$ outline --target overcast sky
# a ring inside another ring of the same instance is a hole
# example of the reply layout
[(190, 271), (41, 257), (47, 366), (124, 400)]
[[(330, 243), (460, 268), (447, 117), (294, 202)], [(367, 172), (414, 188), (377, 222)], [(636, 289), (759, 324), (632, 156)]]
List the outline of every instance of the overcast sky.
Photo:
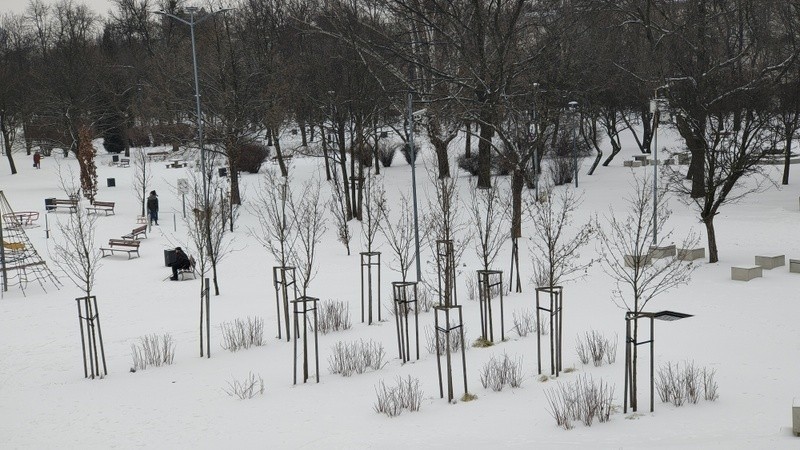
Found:
[[(25, 10), (30, 0), (0, 0), (0, 13), (3, 14), (10, 12), (20, 13)], [(99, 14), (106, 15), (108, 10), (111, 9), (113, 4), (111, 0), (74, 0), (74, 4), (85, 4)], [(59, 0), (42, 0), (46, 4), (55, 4)]]

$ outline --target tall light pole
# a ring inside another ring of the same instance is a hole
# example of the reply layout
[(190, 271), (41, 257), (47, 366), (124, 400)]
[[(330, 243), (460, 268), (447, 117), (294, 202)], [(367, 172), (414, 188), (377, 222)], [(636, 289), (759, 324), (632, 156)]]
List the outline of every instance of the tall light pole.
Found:
[(231, 8), (225, 8), (212, 12), (208, 12), (197, 20), (198, 7), (185, 7), (185, 10), (189, 15), (189, 21), (165, 11), (155, 11), (154, 13), (168, 17), (189, 26), (190, 30), (194, 79), (198, 136), (198, 142), (200, 149), (200, 161), (202, 177), (203, 199), (203, 213), (205, 216), (205, 231), (208, 249), (211, 247), (210, 218), (208, 188), (208, 182), (209, 174), (206, 168), (206, 153), (203, 138), (203, 121), (201, 109), (201, 102), (198, 69), (195, 33), (195, 26), (214, 16), (231, 10)]
[(665, 102), (665, 99), (658, 98), (658, 89), (656, 89), (653, 98), (650, 102), (650, 111), (654, 117), (653, 136), (654, 145), (653, 150), (653, 208), (652, 222), (653, 224), (653, 246), (657, 246), (658, 238), (658, 234), (657, 213), (658, 207), (657, 203), (658, 199), (658, 195), (657, 191), (658, 185), (658, 143), (657, 145), (658, 129), (660, 120), (661, 104)]
[(408, 131), (407, 131), (409, 150), (409, 154), (411, 163), (412, 185), (413, 210), (414, 220), (414, 229), (415, 241), (417, 282), (422, 281), (421, 276), (419, 233), (418, 208), (415, 166), (417, 153), (414, 143), (414, 123), (413, 100), (413, 92), (409, 91), (407, 95), (407, 116)]
[(574, 171), (575, 187), (578, 188), (578, 159), (576, 143), (577, 138), (576, 134), (578, 125), (578, 101), (570, 101), (568, 104), (568, 110), (571, 112), (573, 121), (573, 153)]
[(539, 87), (539, 83), (533, 83), (534, 94), (531, 109), (531, 121), (532, 121), (530, 129), (532, 150), (533, 165), (533, 178), (535, 194), (536, 198), (539, 199), (538, 182), (538, 152), (537, 148), (538, 132), (537, 99), (537, 95)]

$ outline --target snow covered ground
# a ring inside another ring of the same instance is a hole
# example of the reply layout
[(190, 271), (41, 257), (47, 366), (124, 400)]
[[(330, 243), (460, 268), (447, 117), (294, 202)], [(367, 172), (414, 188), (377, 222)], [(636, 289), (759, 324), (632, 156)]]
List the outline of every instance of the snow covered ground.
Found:
[[(527, 244), (521, 244), (524, 293), (506, 296), (506, 341), (489, 348), (471, 348), (466, 352), (470, 392), (478, 395), (477, 401), (450, 404), (439, 398), (435, 357), (425, 352), (425, 330), (433, 325), (433, 312), (420, 315), (421, 359), (402, 365), (397, 357), (395, 326), (387, 312), (382, 323), (370, 326), (360, 323), (358, 237), (348, 258), (330, 226), (320, 250), (320, 270), (308, 293), (319, 298), (349, 301), (353, 328), (320, 336), (320, 383), (292, 385), (292, 344), (275, 339), (275, 302), (271, 282), (272, 259), (247, 232), (257, 222), (244, 208), (235, 234), (234, 251), (220, 266), (221, 296), (212, 297), (212, 359), (199, 358), (199, 281), (165, 282), (170, 270), (163, 265), (163, 250), (187, 243), (174, 185), (185, 169), (166, 169), (164, 164), (153, 163), (154, 184), (161, 201), (161, 224), (141, 245), (141, 258), (103, 258), (96, 287), (109, 373), (103, 380), (84, 380), (75, 300), (81, 293), (60, 273), (63, 289), (29, 287), (26, 297), (13, 286), (0, 301), (0, 441), (3, 448), (93, 448), (146, 446), (160, 448), (397, 448), (401, 447), (466, 448), (798, 448), (800, 441), (791, 434), (791, 398), (800, 395), (800, 276), (783, 267), (764, 272), (764, 277), (745, 283), (730, 280), (730, 265), (752, 264), (755, 254), (785, 253), (787, 258), (800, 258), (798, 239), (798, 168), (793, 166), (792, 183), (724, 208), (717, 220), (720, 263), (701, 263), (690, 283), (655, 299), (649, 310), (669, 309), (694, 314), (691, 319), (656, 324), (656, 364), (689, 360), (716, 370), (720, 393), (719, 400), (678, 407), (656, 401), (656, 411), (627, 416), (622, 413), (624, 312), (611, 301), (612, 279), (595, 264), (584, 280), (565, 286), (564, 366), (578, 369), (546, 383), (536, 380), (536, 334), (521, 338), (510, 330), (512, 312), (534, 308)], [(617, 410), (610, 422), (566, 431), (557, 427), (547, 408), (544, 391), (585, 373), (614, 385)], [(0, 186), (14, 209), (44, 211), (44, 197), (62, 197), (56, 174), (57, 165), (78, 167), (74, 158), (46, 157), (38, 171), (19, 153), (20, 175), (0, 174)], [(97, 245), (133, 229), (138, 210), (132, 187), (133, 168), (109, 167), (110, 156), (98, 151), (99, 199), (117, 202), (117, 215), (97, 219)], [(594, 176), (580, 175), (580, 187), (585, 199), (578, 220), (622, 209), (622, 200), (630, 191), (631, 174), (621, 163), (634, 153), (630, 142), (610, 167), (600, 167)], [(389, 363), (380, 371), (345, 377), (329, 374), (327, 359), (335, 342), (372, 339), (384, 345)], [(374, 411), (375, 385), (409, 375), (419, 378), (425, 397), (420, 411), (389, 418)], [(131, 344), (145, 334), (171, 332), (177, 344), (174, 364), (131, 373)], [(219, 323), (249, 316), (264, 317), (266, 345), (232, 353), (219, 348)], [(495, 392), (481, 387), (478, 373), (493, 354), (522, 358), (526, 379), (521, 388)], [(617, 336), (620, 351), (615, 364), (598, 367), (581, 365), (575, 353), (575, 337), (591, 329)], [(474, 252), (469, 248), (458, 286), (469, 342), (479, 335), (478, 303), (466, 299), (466, 280), (478, 267)], [(394, 166), (384, 171), (390, 206), (410, 190), (410, 169), (398, 154)], [(264, 377), (266, 393), (249, 400), (234, 399), (223, 391), (231, 380), (244, 378), (251, 372)], [(692, 210), (673, 199), (673, 225), (678, 235), (690, 230), (703, 233)], [(321, 159), (294, 158), (296, 182), (323, 174)], [(54, 238), (45, 239), (44, 226), (27, 231), (34, 246), (50, 262)], [(384, 265), (382, 290), (385, 309), (397, 274)], [(260, 175), (243, 175), (244, 197), (252, 196)], [(497, 269), (508, 270), (511, 249), (508, 245), (498, 258)], [(462, 200), (468, 199), (469, 176), (458, 171)], [(640, 389), (640, 411), (649, 410), (645, 383)], [(431, 193), (430, 182), (421, 170), (422, 197)], [(49, 214), (50, 228), (69, 215), (62, 212)], [(640, 360), (641, 379), (647, 376), (647, 358)], [(596, 252), (593, 243), (583, 252), (587, 258)], [(108, 177), (116, 178), (116, 187), (105, 187)], [(384, 262), (392, 258), (384, 243)], [(427, 248), (423, 260), (432, 258)]]

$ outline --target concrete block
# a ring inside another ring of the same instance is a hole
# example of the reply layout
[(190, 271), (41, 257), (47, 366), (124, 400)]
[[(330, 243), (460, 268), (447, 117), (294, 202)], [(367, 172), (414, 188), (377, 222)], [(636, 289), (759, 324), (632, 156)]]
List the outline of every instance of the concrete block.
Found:
[(785, 266), (785, 255), (769, 255), (767, 256), (755, 256), (755, 264), (760, 266), (765, 269), (770, 270), (777, 267)]
[(739, 281), (749, 281), (755, 278), (762, 277), (763, 272), (761, 266), (755, 265), (757, 266), (747, 266), (731, 267), (731, 279)]
[(705, 258), (705, 248), (681, 248), (676, 250), (676, 256), (679, 260), (684, 261), (692, 261), (696, 259), (701, 259)]
[(640, 167), (644, 164), (640, 161), (624, 161), (624, 167)]
[[(633, 268), (637, 260), (634, 255), (624, 255), (624, 263), (626, 267)], [(646, 255), (639, 255), (641, 262), (638, 267), (640, 267), (652, 264), (652, 257), (650, 253)]]
[(665, 246), (650, 246), (650, 254), (652, 258), (657, 259), (669, 257), (676, 256), (676, 245), (669, 245)]
[(640, 154), (642, 155), (634, 155), (633, 158), (636, 161), (644, 162), (645, 161), (648, 159), (648, 155), (644, 154)]
[(800, 398), (794, 398), (792, 410), (793, 426), (793, 432), (795, 436), (800, 436)]
[(800, 273), (800, 260), (790, 259), (789, 262), (789, 271), (792, 273)]

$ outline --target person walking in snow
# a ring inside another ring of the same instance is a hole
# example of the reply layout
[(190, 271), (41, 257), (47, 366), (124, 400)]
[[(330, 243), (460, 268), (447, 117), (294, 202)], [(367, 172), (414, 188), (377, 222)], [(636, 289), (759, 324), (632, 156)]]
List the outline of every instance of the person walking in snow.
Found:
[(33, 164), (35, 168), (40, 169), (41, 153), (38, 151), (36, 151), (33, 156)]
[(157, 195), (155, 190), (152, 190), (147, 200), (146, 204), (150, 222), (151, 225), (158, 225), (158, 219), (159, 203)]

